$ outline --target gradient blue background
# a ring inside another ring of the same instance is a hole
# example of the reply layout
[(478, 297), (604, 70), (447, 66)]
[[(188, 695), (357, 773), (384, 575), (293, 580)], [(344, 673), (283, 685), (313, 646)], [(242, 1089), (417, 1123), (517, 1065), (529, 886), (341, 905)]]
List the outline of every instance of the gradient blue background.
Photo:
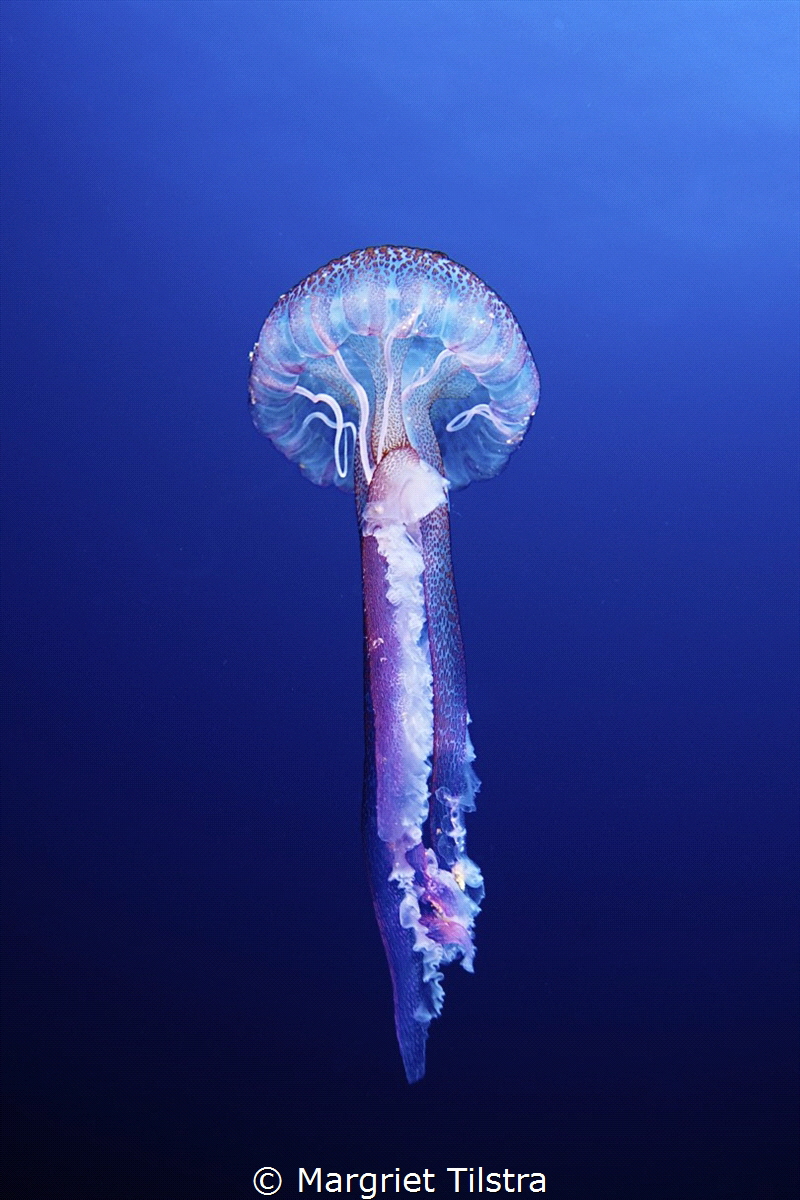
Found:
[[(257, 1166), (391, 1171), (466, 1165), (544, 1172), (557, 1200), (794, 1198), (798, 1193), (796, 1145), (797, 4), (791, 3), (99, 2), (5, 1), (2, 8), (4, 207), (6, 1070), (9, 1197), (247, 1198)], [(444, 1018), (432, 1028), (427, 1080), (409, 1090), (392, 1036), (389, 980), (369, 901), (359, 835), (362, 741), (360, 582), (356, 522), (349, 497), (312, 487), (251, 428), (246, 405), (247, 354), (276, 296), (334, 256), (381, 242), (443, 249), (501, 293), (526, 331), (543, 378), (540, 413), (505, 475), (453, 497), (454, 548), (482, 794), (469, 839), (488, 881), (475, 978), (450, 970)]]

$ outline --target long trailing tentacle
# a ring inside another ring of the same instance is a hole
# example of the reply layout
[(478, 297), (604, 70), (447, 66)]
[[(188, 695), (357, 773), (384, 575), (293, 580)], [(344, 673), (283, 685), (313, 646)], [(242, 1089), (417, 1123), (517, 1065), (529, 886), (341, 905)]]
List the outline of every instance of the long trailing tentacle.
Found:
[(379, 464), (367, 493), (362, 519), (362, 562), (365, 616), (367, 741), (364, 804), (364, 834), (374, 905), (393, 981), (396, 1029), (407, 1077), (412, 1083), (424, 1075), (427, 1027), (443, 1006), (442, 966), (457, 959), (470, 971), (474, 955), (472, 932), (483, 891), (480, 871), (465, 855), (463, 810), (472, 806), (477, 783), (471, 767), (472, 752), (468, 737), (463, 658), (450, 560), (445, 480), (410, 447), (389, 452)]

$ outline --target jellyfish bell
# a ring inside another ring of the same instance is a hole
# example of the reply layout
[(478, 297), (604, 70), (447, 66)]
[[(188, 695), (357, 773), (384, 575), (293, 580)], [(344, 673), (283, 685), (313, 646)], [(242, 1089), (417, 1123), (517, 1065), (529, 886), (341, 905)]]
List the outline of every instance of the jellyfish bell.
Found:
[(383, 247), (354, 252), (321, 268), (279, 299), (266, 320), (252, 356), (250, 395), (254, 424), (314, 482), (353, 490), (359, 473), (368, 485), (382, 456), (396, 446), (410, 445), (457, 488), (498, 473), (523, 437), (538, 400), (538, 375), (522, 331), (505, 303), (475, 275), (438, 252), (396, 247)]
[(359, 250), (321, 268), (279, 299), (267, 317), (251, 357), (250, 400), (254, 424), (315, 483), (355, 491), (361, 537), (365, 643), (365, 762), (363, 828), (374, 907), (392, 978), (397, 1038), (409, 1083), (424, 1075), (428, 1026), (443, 1006), (442, 967), (455, 960), (473, 970), (473, 929), (484, 891), (480, 868), (467, 856), (464, 814), (472, 809), (479, 784), (472, 767), (463, 649), (451, 563), (448, 491), (499, 473), (523, 437), (538, 401), (538, 375), (524, 336), (507, 305), (476, 276), (441, 253), (400, 247)]

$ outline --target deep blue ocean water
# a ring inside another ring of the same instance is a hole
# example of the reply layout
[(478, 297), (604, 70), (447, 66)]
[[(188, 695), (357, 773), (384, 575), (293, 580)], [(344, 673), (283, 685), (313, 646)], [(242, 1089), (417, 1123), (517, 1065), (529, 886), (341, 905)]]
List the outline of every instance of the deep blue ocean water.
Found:
[[(170, 1200), (251, 1197), (256, 1167), (279, 1167), (292, 1196), (299, 1165), (331, 1172), (436, 1170), (439, 1200), (451, 1195), (446, 1167), (543, 1172), (557, 1200), (790, 1200), (797, 1195), (797, 798), (798, 4), (791, 2), (375, 2), (4, 1), (2, 12), (5, 831), (7, 1196)], [(542, 400), (527, 439), (502, 476), (453, 495), (453, 537), (481, 796), (468, 835), (487, 882), (475, 977), (450, 969), (444, 1015), (432, 1028), (427, 1079), (409, 1089), (394, 1042), (389, 981), (367, 891), (359, 827), (363, 743), (360, 575), (353, 499), (309, 484), (252, 427), (246, 406), (247, 355), (275, 298), (332, 257), (384, 242), (443, 250), (496, 288), (522, 323), (542, 375)]]

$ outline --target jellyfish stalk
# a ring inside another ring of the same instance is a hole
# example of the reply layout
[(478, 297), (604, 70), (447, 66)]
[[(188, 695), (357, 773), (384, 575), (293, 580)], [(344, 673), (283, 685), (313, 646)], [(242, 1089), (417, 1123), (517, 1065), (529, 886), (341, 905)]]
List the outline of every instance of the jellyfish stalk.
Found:
[(254, 423), (315, 482), (354, 490), (361, 538), (365, 653), (365, 762), (363, 830), (373, 902), (393, 984), (396, 1034), (409, 1083), (424, 1076), (427, 1033), (443, 1002), (443, 967), (454, 961), (473, 971), (474, 925), (484, 893), (481, 871), (466, 853), (465, 813), (473, 809), (478, 786), (468, 725), (464, 656), (450, 551), (448, 490), (497, 473), (523, 436), (538, 399), (538, 377), (526, 341), (507, 306), (475, 276), (441, 254), (392, 246), (353, 253), (324, 267), (280, 299), (266, 320), (252, 357), (250, 394)]

